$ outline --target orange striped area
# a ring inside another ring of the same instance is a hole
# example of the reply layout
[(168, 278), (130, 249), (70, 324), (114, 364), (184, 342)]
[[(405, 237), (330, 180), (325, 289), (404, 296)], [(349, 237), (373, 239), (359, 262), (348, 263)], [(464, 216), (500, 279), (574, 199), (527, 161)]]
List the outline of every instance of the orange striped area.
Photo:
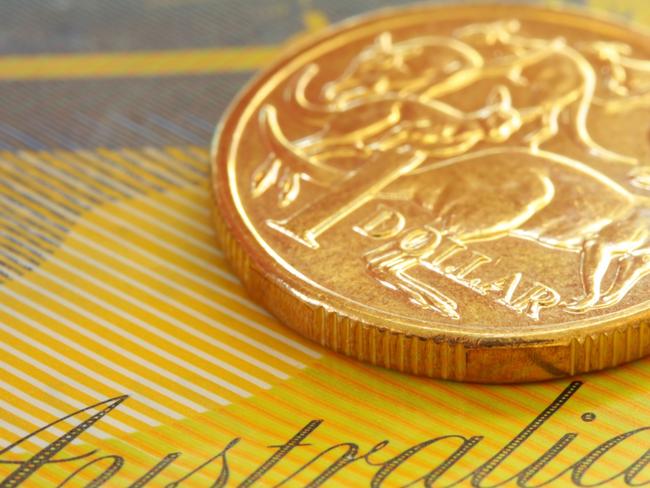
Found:
[[(408, 377), (356, 363), (328, 354), (319, 362), (276, 387), (237, 404), (194, 415), (182, 421), (109, 440), (99, 440), (92, 444), (98, 451), (87, 459), (97, 459), (107, 455), (123, 457), (125, 463), (110, 480), (110, 486), (126, 486), (138, 479), (171, 452), (180, 455), (155, 477), (155, 486), (163, 486), (187, 477), (186, 486), (210, 486), (224, 471), (222, 457), (193, 472), (223, 450), (232, 440), (239, 439), (226, 455), (229, 487), (249, 477), (281, 446), (312, 421), (322, 421), (315, 430), (260, 478), (258, 486), (272, 486), (288, 481), (287, 486), (307, 486), (324, 473), (352, 445), (358, 459), (342, 467), (327, 482), (333, 486), (367, 486), (383, 464), (426, 440), (452, 436), (482, 436), (478, 443), (437, 480), (442, 487), (466, 478), (507, 444), (564, 390), (569, 381), (522, 386), (468, 386)], [(650, 414), (647, 391), (642, 386), (650, 370), (650, 363), (646, 361), (609, 373), (589, 376), (570, 400), (486, 477), (483, 486), (516, 485), (508, 480), (519, 475), (565, 435), (572, 434), (575, 439), (530, 481), (541, 484), (561, 475), (547, 486), (570, 486), (571, 467), (609, 439), (638, 428)], [(594, 485), (625, 471), (646, 452), (650, 435), (643, 431), (616, 444), (593, 463), (580, 479), (585, 486)], [(381, 486), (406, 486), (430, 472), (458, 447), (459, 439), (446, 438), (417, 452), (400, 463)], [(36, 485), (59, 483), (85, 462), (78, 461), (42, 467), (31, 479)], [(83, 486), (106, 470), (110, 462), (99, 462), (74, 476), (75, 486)], [(88, 445), (69, 446), (59, 457), (69, 457), (88, 452)], [(362, 457), (383, 441), (387, 443), (368, 458), (374, 465)], [(605, 486), (625, 486), (621, 476)], [(647, 470), (636, 477), (637, 482), (648, 480)], [(593, 421), (582, 420), (584, 415), (595, 414)], [(119, 418), (121, 406), (109, 416)], [(10, 467), (3, 466), (0, 473), (10, 473)], [(26, 455), (15, 453), (11, 458), (20, 459)]]
[[(287, 480), (287, 486), (302, 486), (319, 477), (351, 444), (360, 456), (385, 439), (390, 442), (370, 458), (373, 463), (384, 462), (414, 445), (441, 436), (484, 437), (439, 479), (443, 486), (462, 479), (486, 461), (533, 419), (569, 384), (569, 380), (531, 385), (499, 387), (456, 384), (410, 377), (350, 361), (301, 340), (249, 301), (213, 243), (206, 186), (179, 179), (163, 191), (143, 190), (153, 183), (146, 167), (172, 178), (168, 161), (186, 161), (185, 171), (203, 166), (208, 154), (196, 146), (95, 151), (0, 154), (1, 177), (16, 184), (1, 194), (26, 226), (10, 225), (0, 235), (4, 255), (17, 269), (0, 288), (0, 366), (4, 374), (0, 381), (0, 449), (26, 437), (1, 455), (0, 459), (25, 460), (81, 422), (86, 414), (77, 414), (29, 437), (32, 432), (64, 416), (110, 398), (128, 394), (127, 400), (59, 453), (59, 459), (88, 454), (89, 445), (99, 451), (80, 460), (43, 466), (29, 477), (36, 487), (60, 483), (90, 460), (119, 455), (124, 461), (107, 486), (128, 486), (171, 453), (182, 453), (156, 475), (156, 487), (182, 479), (239, 437), (227, 455), (229, 483), (242, 481), (259, 467), (274, 450), (314, 419), (323, 421), (307, 439), (264, 474), (259, 486), (269, 486)], [(569, 402), (487, 477), (486, 487), (515, 477), (569, 432), (578, 436), (534, 479), (540, 483), (562, 473), (603, 442), (650, 423), (650, 360), (581, 379), (586, 382)], [(646, 451), (650, 437), (642, 431), (609, 450), (584, 475), (583, 483), (596, 483), (625, 470)], [(451, 438), (422, 450), (393, 471), (382, 486), (403, 486), (425, 475), (459, 446)], [(358, 459), (333, 474), (328, 482), (338, 486), (367, 485), (381, 467)], [(91, 206), (86, 190), (98, 184), (93, 172), (101, 169), (106, 193), (142, 185), (143, 193)], [(222, 457), (191, 475), (186, 486), (209, 486), (222, 471)], [(114, 458), (105, 458), (74, 474), (74, 486), (83, 486), (106, 471)], [(45, 222), (69, 226), (58, 245), (39, 247), (38, 233), (46, 235)], [(140, 163), (141, 173), (129, 180), (110, 164), (128, 161)], [(40, 265), (30, 271), (18, 270), (21, 260), (34, 259), (36, 247), (42, 255)], [(0, 465), (0, 478), (11, 474), (16, 465)], [(567, 486), (570, 471), (549, 486)], [(66, 189), (75, 199), (67, 202), (57, 190)], [(581, 420), (584, 413), (596, 414), (593, 423)], [(5, 213), (7, 225), (22, 221)], [(29, 210), (49, 215), (41, 222)], [(77, 181), (76, 191), (65, 185)], [(73, 210), (88, 207), (78, 216)]]
[[(0, 175), (11, 184), (1, 195), (6, 212), (0, 231), (4, 269), (9, 279), (0, 289), (0, 323), (2, 368), (11, 373), (12, 382), (0, 383), (10, 408), (0, 402), (0, 408), (14, 413), (16, 424), (33, 431), (49, 417), (81, 405), (127, 393), (132, 394), (131, 406), (115, 416), (115, 421), (97, 432), (96, 438), (118, 435), (173, 421), (248, 397), (290, 377), (320, 355), (313, 347), (285, 330), (246, 297), (215, 246), (206, 188), (189, 184), (92, 207), (86, 191), (99, 185), (92, 172), (108, 161), (119, 162), (126, 157), (157, 166), (159, 175), (166, 170), (161, 160), (182, 151), (197, 167), (208, 158), (198, 147), (166, 150), (115, 151), (101, 150), (96, 154), (57, 152), (49, 154), (24, 153), (0, 155)], [(104, 192), (121, 190), (117, 183), (145, 186), (145, 176), (131, 182), (103, 170)], [(7, 442), (21, 433), (0, 422), (0, 438)], [(72, 165), (70, 160), (83, 156), (84, 166)], [(81, 216), (75, 214), (77, 208), (87, 209)], [(56, 246), (57, 231), (62, 242)], [(31, 408), (37, 398), (39, 409)], [(77, 184), (76, 191), (67, 185)]]

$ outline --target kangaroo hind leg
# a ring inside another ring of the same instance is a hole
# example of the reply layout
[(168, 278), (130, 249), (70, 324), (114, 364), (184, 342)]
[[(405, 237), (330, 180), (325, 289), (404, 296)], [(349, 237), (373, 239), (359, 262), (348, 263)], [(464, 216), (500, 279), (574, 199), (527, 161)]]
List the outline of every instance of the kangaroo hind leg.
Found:
[(626, 255), (620, 258), (616, 277), (610, 289), (602, 299), (603, 306), (609, 307), (618, 304), (641, 279), (650, 274), (650, 246), (646, 248), (636, 252), (632, 255)]
[[(600, 231), (596, 236), (584, 240), (581, 256), (581, 274), (584, 292), (583, 296), (566, 305), (568, 311), (578, 313), (585, 312), (598, 305), (604, 292), (603, 280), (613, 260), (635, 254), (636, 250), (641, 249), (650, 238), (650, 233), (646, 225), (637, 218), (633, 216), (626, 219), (611, 223)], [(617, 275), (621, 276), (619, 285), (612, 285), (622, 289), (620, 284), (626, 280), (622, 277), (633, 272), (619, 268)], [(634, 263), (626, 263), (623, 259), (624, 269)], [(613, 287), (610, 287), (609, 296), (613, 291)], [(615, 282), (620, 280), (615, 277)]]

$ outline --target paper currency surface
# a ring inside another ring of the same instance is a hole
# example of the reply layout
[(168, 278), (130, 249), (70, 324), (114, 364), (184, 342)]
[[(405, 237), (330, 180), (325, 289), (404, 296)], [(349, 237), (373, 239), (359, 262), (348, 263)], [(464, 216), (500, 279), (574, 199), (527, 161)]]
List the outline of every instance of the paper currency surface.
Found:
[[(607, 372), (560, 381), (514, 386), (481, 386), (428, 380), (371, 367), (328, 352), (294, 334), (249, 300), (216, 247), (211, 225), (208, 186), (208, 147), (215, 125), (230, 100), (255, 71), (270, 62), (289, 40), (385, 3), (381, 1), (255, 1), (145, 0), (138, 2), (8, 0), (0, 4), (0, 372), (0, 486), (450, 486), (639, 486), (650, 482), (650, 391), (650, 360), (644, 360)], [(592, 2), (586, 5), (650, 25), (650, 7), (639, 0)]]

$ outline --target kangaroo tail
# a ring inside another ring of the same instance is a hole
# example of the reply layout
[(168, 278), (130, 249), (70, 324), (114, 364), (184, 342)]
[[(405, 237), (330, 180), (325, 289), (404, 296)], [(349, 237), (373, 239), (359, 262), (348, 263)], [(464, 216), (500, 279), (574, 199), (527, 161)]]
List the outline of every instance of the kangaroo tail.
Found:
[(273, 151), (273, 152), (282, 163), (292, 168), (294, 172), (304, 173), (319, 182), (325, 184), (334, 182), (345, 176), (344, 172), (334, 167), (315, 160), (302, 152), (298, 147), (289, 140), (283, 132), (278, 121), (277, 110), (273, 105), (265, 105), (260, 112), (260, 127), (263, 139), (267, 147)]

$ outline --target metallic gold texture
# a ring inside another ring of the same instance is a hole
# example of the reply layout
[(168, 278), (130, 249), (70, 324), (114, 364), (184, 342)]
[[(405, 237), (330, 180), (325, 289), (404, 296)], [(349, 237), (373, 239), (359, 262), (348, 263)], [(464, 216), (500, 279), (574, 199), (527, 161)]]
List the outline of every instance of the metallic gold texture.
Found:
[(362, 360), (407, 372), (464, 381), (511, 382), (545, 379), (611, 367), (649, 354), (650, 254), (650, 40), (646, 33), (578, 12), (527, 6), (472, 6), (420, 7), (383, 13), (348, 22), (297, 45), (249, 85), (225, 117), (214, 143), (213, 176), (217, 229), (227, 256), (252, 296), (292, 328), (326, 346)]

